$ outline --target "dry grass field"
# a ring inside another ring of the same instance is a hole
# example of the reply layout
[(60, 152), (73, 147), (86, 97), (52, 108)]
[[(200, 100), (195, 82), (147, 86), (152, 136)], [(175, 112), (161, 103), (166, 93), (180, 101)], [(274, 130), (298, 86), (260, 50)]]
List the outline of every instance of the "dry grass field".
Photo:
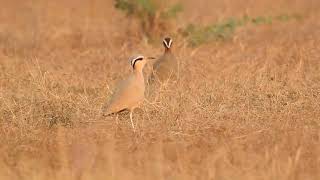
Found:
[[(163, 52), (161, 40), (157, 43), (149, 43), (142, 37), (135, 24), (129, 27), (128, 18), (114, 7), (111, 0), (28, 1), (2, 0), (0, 8), (0, 179), (18, 180), (25, 179), (158, 179), (267, 180), (320, 180), (320, 0), (223, 0), (219, 1), (205, 0), (181, 0), (184, 7), (173, 30), (166, 33), (174, 38), (173, 50), (181, 65), (179, 85), (166, 84), (160, 87), (157, 100), (147, 100), (140, 109), (135, 111), (134, 118), (137, 128), (136, 133), (131, 129), (128, 112), (121, 114), (117, 120), (114, 116), (104, 118), (99, 115), (100, 109), (111, 94), (116, 82), (130, 73), (128, 59), (132, 54), (139, 53), (149, 56), (160, 56)], [(190, 23), (205, 25), (231, 17), (255, 16), (272, 16), (284, 13), (298, 13), (302, 19), (258, 25), (251, 24), (237, 29), (231, 38), (224, 41), (215, 41), (195, 47), (188, 46), (185, 38), (176, 31)]]

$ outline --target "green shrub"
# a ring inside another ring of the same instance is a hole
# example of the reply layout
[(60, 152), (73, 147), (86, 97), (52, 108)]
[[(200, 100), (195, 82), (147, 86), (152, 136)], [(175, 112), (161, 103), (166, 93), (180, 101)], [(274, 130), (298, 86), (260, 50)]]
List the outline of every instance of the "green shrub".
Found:
[(289, 21), (290, 20), (295, 19), (297, 20), (302, 18), (298, 14), (291, 15), (283, 14), (285, 15), (271, 16), (262, 16), (254, 17), (244, 16), (238, 19), (234, 18), (230, 18), (226, 20), (210, 25), (205, 26), (201, 26), (192, 24), (190, 24), (182, 31), (182, 35), (188, 39), (189, 45), (193, 46), (197, 46), (206, 43), (214, 41), (223, 40), (229, 39), (234, 33), (237, 28), (243, 26), (250, 24), (257, 25), (267, 24), (271, 24), (276, 21), (281, 22)]
[(239, 21), (236, 19), (231, 18), (229, 19), (212, 25), (201, 27), (191, 24), (187, 26), (183, 33), (183, 35), (187, 37), (191, 46), (197, 46), (201, 44), (206, 43), (211, 41), (222, 40), (229, 38), (234, 32), (237, 27), (243, 25), (244, 21)]
[(123, 12), (130, 18), (137, 20), (142, 31), (147, 37), (156, 36), (162, 33), (167, 31), (171, 25), (169, 20), (177, 18), (178, 13), (182, 11), (183, 9), (182, 5), (178, 3), (179, 4), (174, 4), (166, 7), (163, 2), (163, 0), (115, 0), (115, 8)]

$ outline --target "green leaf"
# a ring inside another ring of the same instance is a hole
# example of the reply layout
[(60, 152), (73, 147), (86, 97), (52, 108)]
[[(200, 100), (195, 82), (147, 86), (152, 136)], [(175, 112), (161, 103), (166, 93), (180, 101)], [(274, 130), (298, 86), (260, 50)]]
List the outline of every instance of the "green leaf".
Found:
[(168, 8), (170, 9), (168, 9), (162, 13), (162, 16), (165, 18), (174, 18), (178, 15), (177, 14), (183, 11), (183, 7), (182, 4), (178, 3), (172, 6)]

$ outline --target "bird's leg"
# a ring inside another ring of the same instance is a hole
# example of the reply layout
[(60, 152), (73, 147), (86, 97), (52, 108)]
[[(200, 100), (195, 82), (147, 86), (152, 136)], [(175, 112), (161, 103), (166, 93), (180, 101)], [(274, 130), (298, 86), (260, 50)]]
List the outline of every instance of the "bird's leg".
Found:
[(135, 129), (133, 121), (133, 116), (132, 118), (134, 109), (131, 109), (130, 112), (130, 116), (131, 124), (133, 128), (134, 132), (135, 130)]
[(118, 114), (116, 114), (116, 123), (118, 126), (119, 123)]

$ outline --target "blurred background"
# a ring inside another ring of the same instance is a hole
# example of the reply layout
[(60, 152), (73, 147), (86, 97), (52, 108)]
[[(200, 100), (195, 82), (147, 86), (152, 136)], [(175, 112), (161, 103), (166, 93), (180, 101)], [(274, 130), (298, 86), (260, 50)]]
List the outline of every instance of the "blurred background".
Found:
[[(311, 0), (305, 1), (301, 0), (287, 1), (289, 0), (271, 1), (244, 1), (240, 0), (234, 1), (209, 1), (203, 0), (196, 2), (189, 0), (182, 1), (156, 0), (140, 0), (136, 1), (120, 0), (67, 1), (69, 2), (61, 1), (18, 1), (3, 1), (1, 8), (1, 27), (0, 31), (1, 47), (3, 51), (9, 53), (12, 51), (20, 53), (29, 53), (40, 50), (45, 52), (57, 49), (71, 48), (75, 49), (79, 48), (94, 47), (120, 46), (127, 42), (138, 43), (158, 41), (163, 35), (180, 36), (186, 37), (194, 44), (201, 44), (204, 39), (215, 39), (211, 36), (229, 36), (229, 31), (233, 31), (240, 28), (246, 28), (252, 24), (269, 24), (276, 21), (291, 21), (295, 19), (306, 17), (313, 13), (317, 13), (319, 4), (317, 0)], [(201, 31), (207, 34), (200, 34)], [(217, 32), (207, 32), (211, 30)]]

